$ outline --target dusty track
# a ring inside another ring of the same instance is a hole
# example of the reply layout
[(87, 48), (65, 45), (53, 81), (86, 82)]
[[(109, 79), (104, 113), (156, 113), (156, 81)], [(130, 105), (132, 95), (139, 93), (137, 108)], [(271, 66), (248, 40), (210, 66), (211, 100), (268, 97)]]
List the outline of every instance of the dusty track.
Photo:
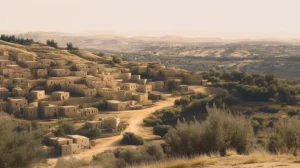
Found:
[[(181, 97), (170, 97), (163, 101), (156, 103), (154, 107), (146, 108), (148, 109), (136, 110), (130, 110), (126, 111), (116, 112), (118, 115), (116, 116), (128, 118), (128, 122), (129, 126), (122, 132), (133, 132), (136, 134), (141, 136), (147, 140), (151, 139), (156, 137), (152, 134), (152, 132), (151, 128), (146, 128), (148, 127), (143, 126), (143, 119), (153, 113), (157, 110), (167, 107), (173, 106), (175, 100)], [(84, 159), (91, 160), (93, 155), (97, 154), (109, 149), (113, 149), (120, 146), (119, 141), (121, 140), (122, 136), (123, 135), (121, 135), (117, 136), (104, 138), (99, 139), (95, 141), (96, 145), (90, 149), (83, 152), (77, 155), (73, 155), (73, 157), (80, 159)], [(220, 90), (213, 88), (207, 88), (199, 86), (192, 86), (191, 89), (197, 92), (201, 92), (210, 94), (213, 92), (217, 92)], [(48, 159), (48, 162), (49, 166), (47, 167), (54, 167), (57, 161), (57, 158), (53, 159)], [(114, 113), (113, 111), (112, 114)]]

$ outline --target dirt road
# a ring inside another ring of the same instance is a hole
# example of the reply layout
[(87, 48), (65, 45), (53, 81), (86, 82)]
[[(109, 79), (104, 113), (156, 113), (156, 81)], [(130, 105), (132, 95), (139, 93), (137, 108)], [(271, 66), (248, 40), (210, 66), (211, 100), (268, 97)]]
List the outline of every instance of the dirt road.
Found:
[[(146, 108), (148, 109), (136, 110), (130, 110), (126, 111), (116, 112), (115, 113), (118, 117), (124, 118), (128, 118), (128, 122), (129, 126), (122, 132), (133, 132), (136, 134), (141, 136), (147, 140), (151, 139), (156, 137), (156, 136), (152, 134), (152, 129), (143, 126), (143, 119), (153, 113), (157, 110), (167, 107), (173, 106), (175, 100), (181, 97), (170, 97), (163, 101), (161, 101), (156, 103), (154, 107)], [(96, 144), (95, 146), (90, 149), (83, 152), (77, 155), (73, 155), (73, 157), (80, 159), (84, 159), (91, 160), (93, 155), (97, 154), (109, 149), (113, 149), (120, 146), (118, 142), (122, 139), (122, 135), (118, 136), (109, 137), (105, 138), (101, 138), (97, 140), (95, 140)], [(197, 92), (201, 92), (210, 94), (211, 90), (209, 90), (206, 88), (199, 86), (192, 86), (191, 89)], [(57, 158), (53, 159), (48, 159), (49, 168), (50, 167), (54, 167), (57, 161)], [(115, 114), (113, 113), (115, 112), (110, 112), (110, 114)]]

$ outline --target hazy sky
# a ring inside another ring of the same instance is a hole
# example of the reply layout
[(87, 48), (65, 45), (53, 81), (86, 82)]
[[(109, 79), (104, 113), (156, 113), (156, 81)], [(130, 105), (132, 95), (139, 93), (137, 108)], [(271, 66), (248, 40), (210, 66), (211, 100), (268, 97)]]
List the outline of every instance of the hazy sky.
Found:
[(0, 0), (1, 11), (0, 18), (0, 30), (15, 32), (18, 31), (48, 31), (76, 33), (92, 33), (105, 32), (121, 34), (129, 36), (136, 35), (168, 35), (166, 34), (189, 36), (224, 37), (300, 37), (300, 12), (299, 8), (300, 4), (300, 0)]

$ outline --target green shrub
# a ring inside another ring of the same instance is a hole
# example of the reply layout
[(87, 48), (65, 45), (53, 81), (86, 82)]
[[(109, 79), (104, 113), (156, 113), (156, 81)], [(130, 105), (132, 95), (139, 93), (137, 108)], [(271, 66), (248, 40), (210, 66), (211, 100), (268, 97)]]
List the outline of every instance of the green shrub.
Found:
[(142, 137), (138, 136), (133, 133), (129, 132), (127, 132), (123, 134), (123, 137), (121, 141), (121, 144), (130, 145), (143, 145), (144, 143), (144, 139)]
[(253, 144), (253, 139), (254, 135), (252, 126), (251, 125), (251, 121), (242, 116), (238, 115), (234, 115), (226, 110), (222, 110), (215, 108), (208, 109), (208, 116), (206, 121), (200, 123), (196, 121), (190, 123), (182, 122), (178, 122), (178, 124), (175, 128), (171, 128), (168, 132), (164, 137), (164, 138), (169, 150), (169, 153), (173, 155), (188, 155), (188, 156), (200, 154), (209, 154), (213, 152), (219, 152), (222, 156), (226, 156), (226, 150), (229, 148), (234, 148), (240, 154), (244, 153), (248, 153), (251, 148)]
[(160, 124), (162, 124), (162, 120), (153, 115), (152, 115), (148, 117), (143, 120), (143, 123), (147, 126), (154, 126)]
[(167, 125), (157, 125), (153, 127), (153, 134), (158, 135), (162, 137), (168, 132), (169, 128), (169, 126)]
[(98, 137), (102, 135), (102, 131), (98, 128), (91, 128), (88, 133), (88, 136), (94, 138)]
[(192, 99), (199, 99), (197, 100), (206, 98), (209, 96), (207, 94), (199, 93), (194, 93), (194, 94), (190, 96), (190, 99), (194, 100)]
[(269, 113), (273, 114), (278, 112), (280, 110), (272, 107), (265, 106), (263, 107), (262, 107), (258, 109), (260, 112)]
[(30, 167), (34, 164), (45, 159), (47, 155), (41, 148), (41, 138), (38, 133), (32, 130), (24, 129), (20, 129), (23, 131), (17, 131), (16, 128), (19, 124), (17, 121), (5, 120), (0, 120), (0, 167), (6, 168), (13, 167)]
[(269, 145), (268, 147), (269, 151), (276, 153), (291, 153), (296, 154), (298, 149), (300, 146), (300, 120), (296, 118), (289, 118), (285, 119), (281, 119), (275, 122), (274, 125), (274, 130), (269, 139)]
[(70, 123), (68, 122), (64, 122), (64, 120), (61, 124), (60, 122), (58, 129), (54, 132), (55, 136), (65, 136), (67, 134), (73, 134), (74, 132), (74, 126)]
[(292, 117), (293, 116), (300, 114), (299, 113), (299, 111), (297, 110), (291, 110), (293, 111), (289, 111), (287, 114)]
[(56, 42), (53, 40), (47, 40), (46, 42), (48, 46), (55, 47), (53, 48), (58, 48), (57, 42)]
[(119, 148), (115, 150), (110, 150), (93, 156), (93, 161), (95, 162), (99, 162), (106, 168), (106, 167), (113, 168), (121, 168), (125, 167), (129, 165), (142, 163), (161, 160), (165, 157), (165, 155), (161, 146), (154, 144), (149, 144), (135, 149), (129, 148), (125, 148), (123, 149)]
[(92, 107), (98, 108), (98, 110), (105, 111), (103, 110), (107, 110), (107, 105), (106, 101), (100, 100), (102, 101), (99, 101), (93, 104)]
[(185, 107), (186, 106), (190, 103), (190, 99), (185, 97), (183, 98), (181, 98), (177, 100), (175, 100), (174, 105), (177, 106), (181, 106)]

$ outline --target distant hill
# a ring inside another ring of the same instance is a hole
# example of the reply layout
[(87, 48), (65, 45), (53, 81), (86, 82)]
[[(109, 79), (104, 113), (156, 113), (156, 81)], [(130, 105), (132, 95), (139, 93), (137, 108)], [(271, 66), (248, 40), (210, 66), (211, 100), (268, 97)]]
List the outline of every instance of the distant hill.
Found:
[(126, 37), (119, 35), (108, 34), (88, 35), (79, 35), (55, 32), (29, 32), (27, 33), (19, 34), (20, 37), (31, 38), (39, 42), (45, 43), (46, 40), (53, 39), (58, 42), (59, 47), (65, 47), (66, 43), (71, 42), (76, 46), (93, 51), (99, 51), (117, 53), (134, 53), (142, 55), (153, 55), (176, 56), (187, 56), (210, 57), (226, 57), (271, 56), (293, 56), (298, 55), (299, 51), (298, 43), (300, 45), (300, 39), (284, 39), (280, 40), (272, 39), (264, 39), (258, 40), (250, 39), (227, 39), (215, 38), (185, 37), (174, 35), (169, 35), (157, 37), (140, 36), (130, 37)]

